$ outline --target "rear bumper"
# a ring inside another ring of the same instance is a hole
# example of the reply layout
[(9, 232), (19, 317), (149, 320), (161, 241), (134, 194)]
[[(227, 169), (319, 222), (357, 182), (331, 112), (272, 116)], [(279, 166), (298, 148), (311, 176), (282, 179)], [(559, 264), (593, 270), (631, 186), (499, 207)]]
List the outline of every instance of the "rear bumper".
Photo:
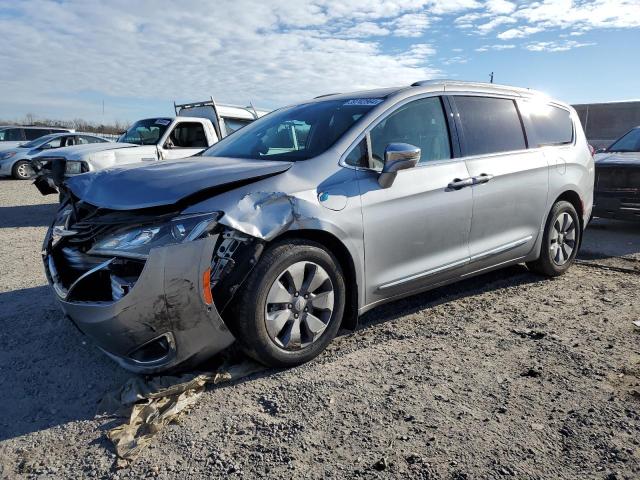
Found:
[(597, 217), (640, 222), (640, 192), (595, 192), (594, 197), (593, 217)]
[(196, 241), (152, 250), (139, 278), (129, 292), (117, 301), (67, 301), (68, 293), (57, 281), (56, 265), (52, 264), (48, 252), (44, 253), (45, 269), (55, 291), (60, 305), (66, 316), (101, 349), (126, 369), (138, 373), (150, 374), (175, 369), (183, 364), (203, 359), (220, 351), (233, 343), (234, 339), (213, 304), (206, 304), (203, 295), (202, 274), (209, 268), (217, 236)]

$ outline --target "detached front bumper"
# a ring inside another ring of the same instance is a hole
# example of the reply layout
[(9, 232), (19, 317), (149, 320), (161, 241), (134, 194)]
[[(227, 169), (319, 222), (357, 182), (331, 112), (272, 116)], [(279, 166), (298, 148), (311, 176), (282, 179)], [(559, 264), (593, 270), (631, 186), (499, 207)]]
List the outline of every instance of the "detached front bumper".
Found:
[(109, 268), (109, 259), (87, 272), (66, 288), (59, 283), (57, 268), (48, 247), (43, 254), (46, 273), (64, 312), (82, 332), (88, 336), (95, 344), (123, 367), (133, 372), (148, 374), (173, 369), (187, 363), (207, 358), (229, 346), (234, 340), (213, 303), (207, 304), (203, 294), (204, 272), (208, 272), (218, 234), (196, 241), (153, 249), (134, 285), (120, 299), (113, 301), (84, 301), (80, 298), (72, 300), (72, 289), (80, 288), (79, 283), (87, 281), (93, 275), (104, 275)]

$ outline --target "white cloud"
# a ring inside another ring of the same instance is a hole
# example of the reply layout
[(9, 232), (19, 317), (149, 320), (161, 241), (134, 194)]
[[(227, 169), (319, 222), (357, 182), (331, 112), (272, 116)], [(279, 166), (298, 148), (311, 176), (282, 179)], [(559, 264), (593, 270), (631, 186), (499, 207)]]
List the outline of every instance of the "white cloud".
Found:
[(469, 30), (473, 29), (479, 34), (486, 34), (494, 30), (497, 25), (519, 22), (519, 26), (501, 33), (498, 38), (505, 39), (520, 38), (544, 31), (556, 29), (570, 29), (583, 32), (594, 29), (615, 28), (636, 28), (640, 26), (640, 0), (548, 0), (517, 3), (503, 0), (487, 0), (483, 9), (466, 12), (454, 21), (458, 28)]
[(514, 2), (503, 0), (489, 0), (486, 2), (486, 6), (489, 11), (496, 14), (508, 14), (512, 12), (516, 9), (516, 5)]
[(597, 0), (577, 2), (570, 0), (545, 0), (541, 2), (535, 2), (517, 11), (517, 16), (530, 23), (539, 23), (546, 27), (556, 27), (565, 28), (577, 26), (585, 28), (630, 28), (640, 26), (640, 2), (636, 0)]
[(455, 56), (442, 60), (443, 65), (464, 64), (468, 62), (468, 58), (461, 56)]
[(419, 37), (423, 35), (425, 30), (427, 29), (430, 23), (429, 16), (425, 13), (407, 13), (396, 18), (390, 25), (393, 35), (400, 37)]
[(590, 46), (595, 45), (595, 43), (589, 43), (587, 42), (581, 43), (574, 41), (566, 41), (562, 42), (552, 41), (548, 41), (546, 42), (536, 42), (525, 45), (524, 48), (530, 51), (539, 52), (558, 52), (567, 51), (572, 49)]
[(488, 33), (493, 30), (499, 25), (515, 23), (517, 21), (511, 17), (507, 16), (499, 16), (494, 18), (488, 22), (480, 25), (477, 28), (478, 33), (483, 35)]
[(381, 26), (374, 22), (362, 22), (344, 30), (341, 30), (338, 36), (350, 38), (358, 38), (378, 36), (385, 36), (391, 33), (388, 29)]
[(499, 51), (504, 50), (513, 49), (517, 46), (513, 44), (495, 44), (491, 45), (485, 45), (481, 47), (475, 49), (475, 51), (480, 52), (485, 52), (491, 50), (495, 50)]
[(502, 40), (507, 40), (525, 37), (542, 31), (545, 29), (538, 27), (525, 26), (523, 27), (513, 28), (505, 31), (497, 35), (497, 39), (498, 38)]
[[(436, 49), (431, 45), (421, 43), (393, 52), (385, 52), (372, 35), (385, 35), (388, 29), (373, 22), (375, 18), (385, 22), (406, 14), (414, 14), (426, 4), (422, 1), (402, 2), (317, 0), (311, 3), (274, 0), (268, 4), (260, 0), (241, 0), (213, 3), (201, 0), (183, 0), (178, 8), (173, 1), (140, 1), (114, 0), (107, 2), (72, 0), (62, 3), (37, 0), (18, 2), (0, 0), (0, 9), (11, 8), (12, 16), (0, 15), (0, 31), (12, 33), (0, 49), (0, 111), (6, 112), (20, 102), (35, 113), (57, 111), (61, 98), (71, 99), (79, 112), (90, 112), (95, 98), (107, 98), (109, 104), (121, 103), (113, 117), (132, 121), (136, 117), (126, 105), (148, 103), (165, 105), (168, 114), (172, 100), (185, 101), (206, 98), (212, 95), (221, 102), (247, 104), (250, 100), (258, 106), (275, 107), (332, 91), (344, 91), (406, 84), (440, 75), (441, 71), (429, 65)], [(411, 16), (414, 22), (427, 17)]]
[[(451, 38), (450, 24), (465, 31), (467, 37), (481, 37), (483, 42), (465, 49), (481, 52), (516, 48), (512, 41), (538, 34), (522, 47), (530, 51), (563, 51), (589, 45), (591, 29), (640, 28), (640, 0), (540, 0), (533, 2), (498, 0), (302, 0), (234, 0), (213, 2), (209, 0), (135, 0), (65, 0), (0, 0), (0, 31), (5, 33), (0, 48), (0, 111), (16, 111), (18, 103), (37, 113), (37, 108), (89, 112), (95, 109), (96, 98), (108, 98), (119, 109), (112, 115), (134, 120), (139, 105), (171, 105), (170, 101), (215, 97), (220, 101), (274, 107), (330, 91), (342, 91), (402, 84), (443, 74), (433, 64), (441, 40)], [(461, 49), (451, 49), (455, 54), (441, 62), (445, 65), (464, 62)], [(390, 46), (389, 36), (411, 38), (413, 46), (402, 40)], [(506, 42), (493, 45), (492, 36)]]

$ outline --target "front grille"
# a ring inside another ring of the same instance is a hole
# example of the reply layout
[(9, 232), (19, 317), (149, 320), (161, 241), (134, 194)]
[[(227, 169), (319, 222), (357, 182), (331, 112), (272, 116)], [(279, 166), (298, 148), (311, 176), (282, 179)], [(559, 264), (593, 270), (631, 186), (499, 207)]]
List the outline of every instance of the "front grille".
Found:
[(596, 166), (596, 190), (602, 192), (610, 191), (611, 192), (636, 192), (640, 193), (640, 166), (627, 166), (623, 167), (615, 166)]

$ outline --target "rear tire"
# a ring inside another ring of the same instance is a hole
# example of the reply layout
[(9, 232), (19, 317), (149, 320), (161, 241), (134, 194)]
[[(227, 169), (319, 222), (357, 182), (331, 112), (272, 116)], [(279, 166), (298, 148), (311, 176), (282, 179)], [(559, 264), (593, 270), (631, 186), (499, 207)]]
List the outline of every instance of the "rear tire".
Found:
[(259, 362), (272, 367), (292, 367), (309, 361), (321, 353), (336, 335), (340, 327), (345, 307), (346, 291), (344, 276), (337, 259), (319, 243), (301, 239), (292, 239), (271, 245), (265, 252), (234, 300), (229, 321), (229, 326), (244, 351)]
[(20, 160), (13, 165), (12, 171), (12, 175), (14, 179), (21, 180), (26, 180), (30, 179), (34, 177), (35, 173), (32, 168), (30, 162), (25, 160)]
[(553, 277), (564, 274), (574, 262), (577, 254), (582, 232), (579, 217), (573, 205), (566, 201), (558, 201), (552, 208), (546, 223), (541, 248), (540, 257), (535, 261), (527, 263), (529, 269), (542, 275)]

